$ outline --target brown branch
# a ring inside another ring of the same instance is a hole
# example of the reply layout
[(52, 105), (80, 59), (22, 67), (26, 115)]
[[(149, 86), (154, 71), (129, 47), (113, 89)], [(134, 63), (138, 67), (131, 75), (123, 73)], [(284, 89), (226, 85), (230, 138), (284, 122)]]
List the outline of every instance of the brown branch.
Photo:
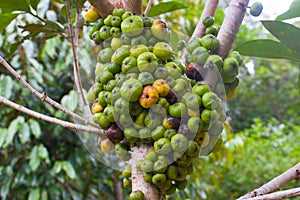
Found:
[(74, 80), (76, 89), (79, 96), (80, 101), (83, 106), (84, 111), (86, 116), (90, 119), (92, 118), (92, 115), (88, 104), (84, 96), (81, 79), (79, 71), (78, 52), (78, 48), (79, 28), (79, 20), (81, 8), (79, 7), (76, 8), (75, 27), (75, 32), (73, 29), (71, 14), (70, 4), (69, 0), (66, 0), (66, 5), (68, 16), (69, 31), (69, 35), (71, 43), (73, 56), (73, 60)]
[(110, 14), (111, 14), (114, 8), (123, 8), (127, 11), (131, 11), (136, 14), (139, 15), (143, 14), (142, 13), (142, 1), (140, 0), (102, 0), (92, 1), (90, 0), (91, 5), (93, 6), (100, 15), (100, 16), (105, 17)]
[(122, 194), (122, 185), (120, 181), (117, 177), (116, 173), (115, 172), (112, 176), (113, 183), (115, 191), (115, 199), (117, 200), (121, 200), (123, 199)]
[(249, 198), (258, 196), (271, 193), (280, 189), (280, 187), (281, 187), (287, 183), (297, 178), (300, 178), (300, 162), (282, 174), (273, 179), (269, 182), (265, 184), (259, 188), (254, 190), (255, 191), (250, 192), (243, 196), (238, 199), (239, 200), (244, 200)]
[(291, 189), (288, 190), (280, 191), (269, 194), (264, 195), (252, 198), (246, 199), (249, 200), (275, 200), (282, 199), (291, 198), (295, 197), (300, 196), (300, 187)]
[(136, 163), (140, 160), (142, 160), (147, 151), (151, 148), (149, 145), (143, 144), (138, 145), (140, 146), (135, 146), (131, 149), (132, 153), (131, 152), (132, 158), (131, 157), (132, 177), (132, 191), (136, 191), (139, 190), (143, 191), (145, 199), (146, 200), (166, 200), (165, 195), (161, 193), (161, 192), (157, 187), (150, 183), (145, 182), (142, 172), (137, 171), (136, 167)]
[(219, 55), (223, 58), (225, 58), (229, 52), (232, 47), (232, 45), (235, 40), (237, 34), (246, 12), (246, 7), (248, 6), (249, 0), (231, 0), (228, 8), (225, 14), (227, 14), (226, 15), (223, 22), (217, 37), (220, 43), (220, 45), (218, 51), (218, 55)]
[(15, 103), (1, 96), (0, 97), (0, 103), (2, 103), (15, 109), (26, 114), (38, 119), (42, 120), (55, 124), (60, 125), (66, 128), (74, 129), (78, 131), (84, 131), (95, 134), (99, 136), (105, 133), (104, 132), (104, 131), (100, 129), (95, 128), (69, 122), (57, 119), (57, 118), (50, 117), (31, 110), (21, 105)]
[(214, 16), (216, 10), (219, 2), (219, 0), (207, 0), (206, 4), (205, 5), (204, 9), (202, 13), (199, 21), (191, 37), (191, 39), (195, 38), (196, 37), (202, 38), (205, 34), (206, 27), (204, 26), (202, 22), (205, 17), (208, 16)]
[(0, 55), (0, 63), (24, 86), (30, 90), (32, 94), (33, 94), (44, 102), (45, 102), (58, 109), (70, 116), (79, 121), (85, 124), (89, 124), (94, 126), (96, 127), (100, 127), (94, 121), (87, 119), (84, 118), (75, 113), (70, 111), (66, 108), (49, 97), (45, 92), (41, 93), (36, 90), (19, 74), (13, 69), (11, 65), (9, 65)]
[(149, 12), (151, 7), (152, 7), (154, 0), (149, 0), (146, 8), (144, 12), (144, 16), (147, 16)]

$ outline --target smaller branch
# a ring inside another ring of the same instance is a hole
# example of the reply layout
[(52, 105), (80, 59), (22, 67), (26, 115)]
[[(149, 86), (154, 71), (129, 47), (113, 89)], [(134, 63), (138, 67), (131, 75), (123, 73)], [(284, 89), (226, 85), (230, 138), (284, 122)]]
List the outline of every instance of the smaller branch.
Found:
[(57, 119), (57, 118), (50, 117), (37, 112), (31, 110), (21, 105), (15, 103), (1, 96), (0, 97), (0, 103), (2, 103), (15, 109), (26, 114), (38, 119), (49, 122), (55, 124), (60, 125), (66, 128), (74, 129), (78, 131), (84, 131), (95, 134), (98, 136), (99, 136), (105, 133), (104, 132), (103, 130), (78, 124), (76, 124), (69, 122)]
[(46, 21), (42, 18), (36, 14), (32, 13), (33, 12), (28, 12), (29, 14), (35, 17), (39, 20), (45, 23)]
[(276, 192), (269, 194), (264, 195), (252, 198), (246, 199), (249, 200), (275, 200), (282, 199), (291, 198), (295, 197), (300, 196), (300, 187), (296, 188), (295, 188), (287, 190)]
[(204, 26), (202, 22), (205, 17), (208, 16), (214, 16), (215, 13), (219, 2), (218, 0), (207, 0), (203, 11), (199, 21), (191, 37), (191, 39), (192, 39), (196, 37), (202, 38), (205, 34), (206, 27)]
[(258, 196), (265, 195), (263, 194), (268, 194), (280, 189), (280, 187), (281, 187), (287, 183), (297, 178), (300, 178), (300, 162), (293, 167), (283, 173), (270, 181), (259, 188), (254, 190), (255, 191), (250, 192), (243, 196), (238, 199), (239, 200), (243, 200)]
[(73, 59), (74, 59), (73, 64), (74, 76), (75, 86), (79, 96), (80, 102), (82, 103), (84, 110), (86, 116), (90, 119), (92, 118), (92, 115), (87, 102), (86, 102), (83, 91), (81, 79), (79, 71), (78, 52), (78, 46), (79, 30), (79, 26), (78, 26), (80, 14), (80, 9), (82, 8), (77, 7), (76, 10), (75, 29), (73, 32), (73, 28), (71, 15), (70, 4), (69, 0), (66, 0), (66, 4), (68, 16), (69, 31), (70, 33), (69, 35), (72, 47)]
[(118, 200), (123, 200), (122, 193), (122, 185), (120, 181), (117, 177), (116, 173), (115, 172), (112, 176), (113, 183), (115, 191), (115, 199)]
[(153, 4), (154, 0), (149, 0), (146, 8), (144, 12), (144, 16), (147, 16), (149, 12), (151, 7)]
[(30, 90), (32, 94), (33, 94), (44, 102), (45, 102), (58, 109), (70, 116), (84, 123), (84, 124), (88, 124), (92, 125), (96, 127), (100, 127), (94, 121), (86, 119), (80, 116), (75, 113), (70, 111), (66, 108), (49, 97), (45, 92), (41, 93), (36, 90), (19, 74), (3, 59), (4, 58), (0, 56), (0, 63), (24, 86)]

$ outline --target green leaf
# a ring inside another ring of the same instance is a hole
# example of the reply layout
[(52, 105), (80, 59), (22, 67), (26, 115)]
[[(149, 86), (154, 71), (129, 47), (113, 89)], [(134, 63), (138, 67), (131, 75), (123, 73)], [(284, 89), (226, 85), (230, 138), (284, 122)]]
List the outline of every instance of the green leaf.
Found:
[(11, 185), (12, 181), (13, 180), (8, 180), (10, 181), (4, 181), (2, 186), (1, 184), (1, 189), (0, 193), (2, 198), (5, 199), (6, 199), (7, 196), (10, 190)]
[(28, 200), (39, 200), (40, 198), (40, 188), (34, 188), (36, 189), (31, 189), (29, 195)]
[(40, 144), (38, 150), (38, 154), (40, 158), (45, 160), (48, 165), (50, 163), (49, 154), (49, 153), (46, 147), (42, 144)]
[(270, 31), (270, 33), (276, 37), (279, 40), (287, 47), (293, 50), (293, 51), (296, 55), (300, 56), (300, 42), (299, 38), (300, 34), (300, 29), (290, 24), (279, 21), (262, 21), (263, 24), (266, 29)]
[(38, 146), (34, 146), (34, 147), (31, 152), (30, 154), (30, 158), (29, 165), (32, 171), (36, 171), (37, 170), (39, 166), (41, 161), (38, 153)]
[(37, 7), (40, 1), (41, 0), (30, 0), (30, 4), (34, 10), (37, 10)]
[(77, 176), (76, 175), (75, 171), (72, 165), (69, 161), (65, 161), (64, 163), (63, 161), (62, 169), (66, 172), (67, 176), (71, 179), (73, 179)]
[(55, 173), (57, 174), (61, 171), (62, 167), (62, 162), (60, 161), (56, 161), (52, 169), (54, 172)]
[(2, 75), (0, 77), (1, 84), (0, 85), (0, 96), (4, 96), (2, 97), (9, 99), (11, 97), (12, 93), (13, 85), (13, 81), (11, 77)]
[(257, 57), (270, 58), (283, 59), (287, 59), (300, 62), (300, 57), (294, 54), (291, 49), (288, 48), (279, 42), (272, 40), (265, 39), (262, 39), (258, 40), (254, 40), (246, 42), (236, 48), (235, 50), (239, 51), (242, 55), (249, 56)]
[(33, 135), (37, 138), (39, 138), (42, 132), (41, 131), (40, 125), (37, 121), (33, 120), (30, 122), (30, 128)]
[(23, 123), (21, 127), (20, 128), (19, 134), (18, 135), (21, 143), (24, 144), (30, 140), (30, 128), (28, 124), (29, 123)]
[(1, 148), (5, 141), (8, 133), (8, 130), (4, 128), (0, 128), (0, 148)]
[(177, 10), (182, 9), (188, 8), (185, 5), (178, 2), (172, 1), (168, 2), (164, 2), (157, 5), (152, 6), (149, 11), (148, 16), (150, 17), (157, 16), (161, 14)]
[(4, 146), (5, 147), (6, 147), (11, 144), (15, 135), (21, 126), (24, 121), (25, 121), (24, 117), (20, 116), (18, 117), (11, 122), (8, 128), (8, 132)]
[(291, 19), (293, 18), (300, 17), (300, 11), (299, 13), (300, 7), (300, 0), (294, 0), (287, 11), (278, 16), (277, 16), (276, 20), (282, 21), (283, 20)]
[(62, 105), (69, 109), (71, 111), (75, 111), (78, 105), (78, 95), (76, 91), (72, 90), (69, 94), (64, 96), (61, 101)]
[(5, 13), (1, 13), (3, 14), (0, 14), (0, 32), (6, 28), (11, 22), (13, 20), (19, 15), (17, 14)]
[(25, 11), (29, 12), (30, 10), (30, 8), (27, 2), (25, 1), (27, 0), (13, 0), (15, 1), (7, 0), (0, 0), (1, 9), (4, 8), (2, 9), (7, 9), (13, 11)]

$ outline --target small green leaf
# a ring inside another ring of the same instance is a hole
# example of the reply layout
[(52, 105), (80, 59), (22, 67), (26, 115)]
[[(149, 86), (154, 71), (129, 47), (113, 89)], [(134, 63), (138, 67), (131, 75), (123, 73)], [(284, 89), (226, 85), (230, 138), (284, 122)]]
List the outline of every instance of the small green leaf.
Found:
[(76, 91), (72, 90), (69, 94), (64, 96), (61, 101), (62, 105), (69, 109), (71, 111), (75, 111), (78, 105), (78, 95)]
[(24, 121), (25, 121), (24, 117), (20, 116), (18, 117), (11, 122), (8, 128), (8, 132), (4, 146), (5, 147), (6, 147), (11, 144), (15, 135), (21, 126)]
[(30, 158), (29, 165), (32, 171), (36, 171), (37, 170), (39, 166), (41, 161), (38, 153), (38, 146), (34, 146), (34, 147), (31, 152), (30, 154)]
[(254, 40), (246, 42), (236, 48), (235, 50), (239, 51), (242, 55), (249, 56), (257, 57), (270, 58), (283, 59), (287, 59), (300, 62), (300, 57), (294, 54), (291, 49), (288, 48), (279, 42), (272, 40), (264, 39), (260, 39), (262, 40)]
[(29, 195), (28, 200), (39, 200), (40, 198), (40, 188), (34, 188), (36, 189), (31, 189)]
[(283, 43), (282, 44), (289, 48), (293, 50), (293, 51), (296, 55), (300, 56), (300, 42), (299, 38), (300, 34), (300, 28), (297, 28), (297, 27), (290, 24), (279, 21), (262, 21), (262, 23), (267, 30), (279, 40)]
[(6, 199), (7, 196), (10, 190), (11, 185), (12, 181), (13, 180), (8, 180), (10, 181), (4, 181), (2, 186), (1, 184), (1, 189), (0, 193), (2, 198), (5, 199)]
[(16, 0), (12, 1), (8, 0), (0, 0), (1, 9), (4, 8), (2, 9), (7, 9), (13, 11), (25, 11), (29, 12), (30, 10), (30, 8), (27, 2), (25, 1), (27, 0)]
[(37, 10), (37, 7), (40, 1), (41, 0), (30, 0), (30, 4), (34, 10)]
[(151, 7), (148, 14), (149, 17), (157, 16), (161, 14), (177, 10), (182, 9), (188, 8), (185, 5), (178, 2), (172, 1), (169, 2), (166, 2), (160, 3)]
[(77, 176), (76, 175), (75, 171), (72, 165), (69, 161), (65, 161), (62, 166), (62, 169), (66, 172), (67, 176), (71, 179), (73, 179)]
[(29, 123), (23, 123), (18, 133), (19, 133), (18, 135), (21, 143), (24, 144), (30, 140), (30, 128), (28, 124)]
[(5, 141), (8, 133), (7, 129), (4, 128), (0, 128), (0, 148), (1, 148)]
[(47, 148), (42, 144), (40, 144), (38, 150), (38, 154), (40, 158), (44, 159), (48, 158), (48, 154), (49, 156)]
[(6, 28), (11, 22), (13, 20), (19, 15), (17, 14), (5, 13), (1, 13), (3, 14), (0, 14), (0, 32)]
[(55, 174), (57, 174), (61, 171), (62, 167), (62, 162), (60, 161), (56, 161), (52, 169), (53, 170)]
[(12, 78), (10, 76), (6, 76), (2, 75), (0, 77), (0, 83), (1, 81), (0, 88), (0, 96), (4, 96), (3, 97), (8, 99), (10, 98), (12, 94), (13, 82)]
[(300, 0), (294, 0), (287, 11), (278, 16), (277, 16), (276, 20), (282, 21), (283, 20), (291, 19), (293, 18), (300, 17), (300, 11), (299, 13), (300, 7)]
[(33, 120), (30, 122), (30, 128), (33, 135), (37, 138), (39, 138), (42, 132), (41, 131), (40, 125), (37, 121)]

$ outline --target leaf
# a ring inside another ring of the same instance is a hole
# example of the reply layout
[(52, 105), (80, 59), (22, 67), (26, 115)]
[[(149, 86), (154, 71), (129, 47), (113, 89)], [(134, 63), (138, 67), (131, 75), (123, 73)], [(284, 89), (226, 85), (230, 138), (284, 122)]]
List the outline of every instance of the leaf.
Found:
[(40, 1), (41, 0), (30, 0), (30, 4), (34, 10), (37, 10), (37, 7)]
[(299, 13), (300, 7), (300, 0), (294, 0), (287, 11), (278, 16), (277, 16), (276, 20), (282, 21), (283, 20), (291, 19), (293, 18), (300, 17), (300, 11)]
[(166, 2), (160, 3), (151, 7), (148, 14), (149, 17), (157, 16), (161, 14), (177, 10), (182, 9), (188, 8), (185, 5), (178, 2), (172, 1), (169, 2)]
[(41, 134), (41, 130), (40, 125), (37, 121), (33, 120), (30, 122), (30, 128), (33, 135), (37, 138), (39, 138)]
[(3, 128), (0, 128), (0, 149), (4, 143), (8, 133), (7, 129)]
[(40, 144), (38, 150), (38, 154), (40, 158), (45, 160), (48, 165), (50, 162), (48, 149), (42, 144)]
[(61, 101), (62, 105), (69, 109), (71, 111), (75, 111), (78, 105), (78, 96), (76, 91), (72, 90), (69, 94), (64, 96)]
[(21, 127), (20, 128), (19, 133), (18, 135), (21, 143), (24, 144), (30, 140), (30, 128), (28, 124), (29, 123), (23, 123)]
[(272, 40), (265, 39), (261, 39), (259, 40), (254, 40), (246, 42), (236, 48), (235, 50), (240, 52), (243, 55), (248, 56), (259, 57), (268, 58), (283, 59), (287, 59), (300, 62), (300, 57), (299, 57), (292, 52), (292, 50), (291, 50), (279, 42)]
[(55, 173), (57, 174), (61, 171), (62, 167), (62, 162), (60, 161), (56, 161), (52, 169), (54, 172)]
[(39, 200), (40, 198), (40, 188), (36, 188), (34, 189), (30, 189), (30, 191), (29, 195), (28, 200)]
[(7, 76), (0, 76), (0, 82), (1, 80), (0, 89), (0, 96), (4, 96), (2, 97), (9, 99), (11, 97), (12, 93), (13, 85), (13, 81), (11, 77)]
[(1, 185), (1, 189), (0, 193), (2, 198), (5, 199), (6, 199), (7, 196), (10, 190), (11, 185), (12, 181), (13, 180), (8, 180), (10, 181), (4, 181), (2, 184), (4, 185)]
[(30, 154), (30, 158), (29, 165), (32, 171), (36, 171), (39, 166), (41, 161), (38, 153), (38, 146), (34, 146), (34, 147), (31, 152)]
[(279, 40), (287, 47), (293, 50), (293, 51), (296, 55), (300, 56), (300, 42), (299, 38), (300, 34), (300, 29), (290, 24), (279, 21), (262, 21), (263, 24), (266, 29), (270, 31), (270, 33), (276, 37)]
[(27, 2), (25, 1), (27, 0), (13, 0), (15, 1), (7, 0), (0, 0), (1, 9), (4, 8), (2, 9), (7, 9), (13, 11), (25, 11), (29, 12), (30, 10), (30, 8)]
[(11, 122), (8, 128), (8, 131), (6, 139), (4, 146), (5, 147), (6, 147), (11, 144), (16, 133), (24, 122), (25, 121), (24, 117), (20, 116), (18, 117)]
[(66, 173), (69, 178), (73, 179), (77, 176), (76, 175), (75, 171), (73, 167), (69, 161), (64, 161), (66, 162), (63, 162), (62, 168)]
[(7, 13), (3, 13), (1, 14), (0, 15), (0, 31), (1, 33), (3, 29), (4, 30), (11, 22), (13, 20), (19, 15), (17, 14)]

